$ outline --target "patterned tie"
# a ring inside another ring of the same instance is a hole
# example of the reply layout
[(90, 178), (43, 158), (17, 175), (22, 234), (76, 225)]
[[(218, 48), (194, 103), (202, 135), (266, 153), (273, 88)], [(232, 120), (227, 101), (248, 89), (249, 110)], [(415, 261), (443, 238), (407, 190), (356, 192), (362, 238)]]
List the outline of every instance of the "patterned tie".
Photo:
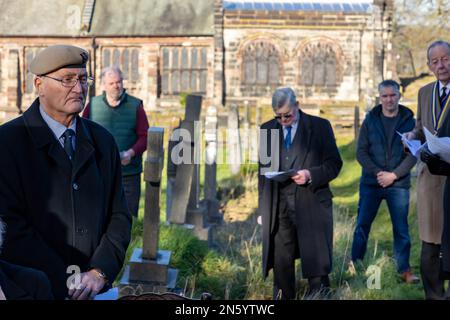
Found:
[(289, 149), (291, 145), (291, 131), (292, 127), (291, 126), (287, 126), (286, 128), (287, 132), (285, 139), (285, 146), (286, 150), (290, 150)]
[(441, 108), (442, 107), (444, 107), (444, 103), (447, 96), (447, 91), (446, 93), (447, 87), (443, 87), (442, 90), (442, 94), (439, 99), (440, 101)]
[(70, 129), (68, 129), (63, 133), (62, 137), (64, 138), (64, 149), (67, 154), (68, 155), (70, 160), (72, 160), (74, 152), (74, 150), (72, 140), (75, 135), (75, 134), (74, 130)]

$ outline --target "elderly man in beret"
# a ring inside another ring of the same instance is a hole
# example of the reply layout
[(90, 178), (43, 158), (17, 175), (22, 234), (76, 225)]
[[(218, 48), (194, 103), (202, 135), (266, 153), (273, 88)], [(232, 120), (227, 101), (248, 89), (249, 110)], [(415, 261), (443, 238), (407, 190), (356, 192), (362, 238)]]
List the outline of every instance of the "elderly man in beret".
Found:
[(39, 96), (22, 116), (0, 126), (0, 143), (2, 150), (0, 161), (0, 216), (8, 226), (1, 258), (9, 262), (44, 271), (50, 280), (54, 296), (58, 299), (93, 299), (98, 293), (107, 289), (121, 270), (130, 239), (131, 217), (127, 209), (121, 179), (121, 161), (114, 139), (107, 130), (91, 121), (78, 117), (84, 106), (89, 84), (92, 80), (85, 69), (89, 54), (81, 48), (65, 45), (55, 45), (42, 50), (31, 63), (30, 70), (35, 76), (34, 83)]

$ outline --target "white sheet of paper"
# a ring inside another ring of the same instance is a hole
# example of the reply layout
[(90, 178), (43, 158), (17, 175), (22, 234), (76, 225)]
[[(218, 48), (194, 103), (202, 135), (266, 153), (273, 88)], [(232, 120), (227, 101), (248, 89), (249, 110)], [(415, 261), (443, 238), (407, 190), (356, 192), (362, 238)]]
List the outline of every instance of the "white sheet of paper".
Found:
[(284, 171), (269, 171), (271, 172), (267, 172), (264, 174), (266, 178), (271, 179), (273, 179), (275, 177), (285, 173)]
[(424, 131), (429, 150), (434, 154), (438, 155), (441, 159), (448, 163), (450, 163), (450, 137), (438, 137), (432, 134), (428, 129), (424, 127), (423, 129)]
[(421, 144), (420, 140), (410, 140), (406, 139), (405, 135), (397, 131), (397, 135), (398, 133), (401, 137), (402, 142), (406, 144), (412, 155), (413, 155), (417, 158), (419, 158), (421, 149), (425, 146), (426, 146), (426, 142), (423, 144)]
[(298, 170), (291, 169), (287, 171), (275, 171), (265, 172), (264, 175), (266, 178), (277, 181), (281, 182), (286, 180), (295, 175), (297, 171)]
[(119, 294), (118, 287), (114, 287), (101, 294), (99, 294), (93, 299), (96, 300), (118, 300), (119, 296)]

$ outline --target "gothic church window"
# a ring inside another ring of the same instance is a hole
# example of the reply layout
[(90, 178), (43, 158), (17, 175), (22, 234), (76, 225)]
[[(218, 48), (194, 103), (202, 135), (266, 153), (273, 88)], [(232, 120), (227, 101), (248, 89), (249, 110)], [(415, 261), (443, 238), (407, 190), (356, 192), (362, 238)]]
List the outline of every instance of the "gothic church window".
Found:
[(130, 83), (135, 85), (140, 80), (139, 73), (139, 53), (138, 48), (128, 47), (121, 47), (111, 48), (105, 47), (102, 51), (102, 69), (107, 67), (114, 66), (119, 67), (123, 74), (124, 80), (126, 80)]
[(300, 52), (299, 57), (300, 76), (299, 79), (300, 84), (304, 86), (331, 87), (337, 86), (340, 78), (338, 61), (337, 60), (337, 55), (335, 49), (330, 44), (317, 42), (319, 43), (310, 43)]
[(275, 46), (265, 41), (254, 41), (244, 48), (242, 60), (242, 84), (246, 85), (269, 86), (273, 85), (275, 86), (281, 84), (281, 78), (280, 55)]
[(161, 81), (161, 91), (163, 95), (177, 95), (183, 92), (189, 93), (206, 94), (207, 70), (207, 48), (203, 47), (164, 47), (161, 54), (162, 60), (160, 67)]

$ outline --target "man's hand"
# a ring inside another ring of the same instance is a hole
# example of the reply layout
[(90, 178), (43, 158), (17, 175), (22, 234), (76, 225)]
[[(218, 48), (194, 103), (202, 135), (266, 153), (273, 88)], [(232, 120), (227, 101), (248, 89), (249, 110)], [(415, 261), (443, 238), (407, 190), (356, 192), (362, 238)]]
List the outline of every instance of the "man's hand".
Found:
[[(403, 134), (403, 137), (407, 140), (412, 140), (416, 139), (416, 136), (414, 132), (410, 131)], [(402, 142), (404, 149), (405, 152), (411, 153), (408, 147), (404, 141), (402, 141)]]
[(428, 168), (430, 172), (431, 173), (435, 175), (448, 175), (448, 164), (440, 158), (437, 154), (433, 154), (428, 148), (425, 148), (421, 151), (420, 156), (421, 160), (425, 163), (426, 163)]
[(128, 165), (131, 161), (132, 157), (136, 156), (135, 155), (135, 153), (133, 149), (129, 149), (129, 150), (122, 152), (121, 153), (121, 164), (124, 166)]
[(416, 136), (414, 132), (410, 131), (411, 132), (407, 132), (402, 135), (408, 140), (412, 140), (416, 139)]
[(98, 293), (106, 284), (106, 279), (100, 276), (100, 274), (95, 270), (91, 270), (80, 274), (81, 279), (81, 283), (79, 285), (77, 289), (69, 289), (69, 298), (72, 300), (93, 300)]
[(303, 169), (305, 170), (299, 170), (296, 175), (291, 177), (292, 180), (298, 185), (304, 185), (308, 183), (310, 181), (311, 177), (309, 170)]
[(391, 172), (381, 171), (378, 173), (377, 174), (377, 180), (380, 186), (384, 188), (391, 186), (395, 181), (398, 178), (395, 173)]

